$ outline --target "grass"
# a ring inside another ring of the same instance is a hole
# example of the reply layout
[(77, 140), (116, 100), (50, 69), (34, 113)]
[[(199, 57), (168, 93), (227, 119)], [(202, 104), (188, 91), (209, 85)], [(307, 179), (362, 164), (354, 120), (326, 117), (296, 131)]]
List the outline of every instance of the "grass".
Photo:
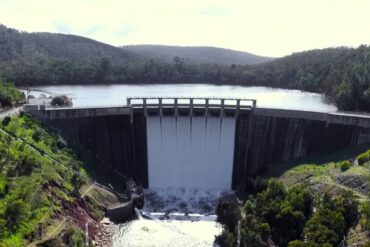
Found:
[[(62, 210), (62, 201), (73, 201), (76, 197), (72, 194), (76, 189), (80, 189), (82, 182), (71, 168), (81, 173), (86, 175), (81, 162), (77, 159), (70, 149), (60, 143), (60, 137), (50, 133), (29, 116), (25, 115), (24, 116), (12, 118), (11, 121), (0, 127), (4, 129), (16, 137), (26, 141), (30, 146), (16, 139), (13, 139), (4, 133), (0, 133), (0, 246), (24, 246), (36, 237), (36, 231), (40, 222), (44, 222), (46, 228), (49, 224), (53, 225), (52, 219)], [(46, 157), (43, 153), (46, 153), (55, 159), (60, 161), (62, 165), (57, 164)], [(44, 151), (41, 154), (33, 149)]]
[[(355, 165), (349, 162), (338, 159), (340, 161), (332, 162), (328, 162), (320, 164), (301, 164), (293, 166), (297, 161), (289, 163), (288, 165), (281, 165), (280, 170), (276, 169), (271, 172), (280, 173), (279, 179), (282, 180), (285, 185), (289, 187), (300, 182), (307, 182), (312, 186), (318, 188), (317, 185), (323, 190), (325, 190), (335, 194), (340, 190), (348, 189), (353, 191), (360, 201), (368, 199), (368, 195), (362, 191), (358, 191), (352, 188), (346, 186), (338, 182), (337, 177), (344, 176), (357, 175), (370, 182), (370, 162), (367, 162), (362, 165)], [(339, 157), (352, 158), (357, 156), (360, 149), (363, 152), (368, 149), (361, 147), (359, 148), (347, 149), (346, 153), (331, 154), (326, 157), (321, 157), (315, 160), (320, 160), (324, 162), (330, 157)], [(349, 168), (343, 169), (344, 162)]]
[(315, 166), (320, 165), (324, 165), (331, 162), (335, 163), (344, 160), (353, 158), (362, 153), (370, 149), (370, 144), (362, 144), (364, 145), (359, 145), (342, 149), (332, 153), (323, 155), (321, 154), (311, 155), (303, 158), (299, 158), (286, 162), (281, 162), (283, 163), (273, 165), (264, 175), (264, 177), (279, 177), (285, 172), (293, 168), (302, 164), (314, 164)]
[(353, 166), (351, 167), (346, 171), (342, 174), (349, 175), (364, 175), (368, 173), (369, 173), (369, 168), (365, 166)]

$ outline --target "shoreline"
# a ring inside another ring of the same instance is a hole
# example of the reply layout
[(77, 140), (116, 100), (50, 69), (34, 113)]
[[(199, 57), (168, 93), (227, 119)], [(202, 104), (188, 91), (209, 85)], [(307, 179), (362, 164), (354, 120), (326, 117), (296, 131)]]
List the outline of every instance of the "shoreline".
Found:
[(96, 247), (106, 247), (113, 246), (113, 237), (116, 232), (119, 226), (108, 219), (110, 218), (104, 217), (98, 224), (100, 230), (94, 237), (91, 241), (92, 245)]

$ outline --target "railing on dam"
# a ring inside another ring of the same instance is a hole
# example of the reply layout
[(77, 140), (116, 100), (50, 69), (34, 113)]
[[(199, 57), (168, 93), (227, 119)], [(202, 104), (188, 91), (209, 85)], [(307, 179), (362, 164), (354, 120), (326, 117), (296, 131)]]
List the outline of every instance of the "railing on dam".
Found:
[(191, 116), (197, 112), (201, 112), (207, 116), (210, 113), (217, 111), (221, 115), (227, 113), (238, 114), (242, 110), (250, 110), (256, 108), (256, 100), (252, 99), (219, 98), (199, 98), (195, 97), (191, 98), (186, 97), (132, 97), (127, 99), (127, 106), (131, 108), (132, 110), (137, 109), (143, 109), (145, 114), (146, 115), (155, 112), (159, 113), (162, 116), (165, 111), (172, 110), (172, 114), (178, 115), (185, 111)]

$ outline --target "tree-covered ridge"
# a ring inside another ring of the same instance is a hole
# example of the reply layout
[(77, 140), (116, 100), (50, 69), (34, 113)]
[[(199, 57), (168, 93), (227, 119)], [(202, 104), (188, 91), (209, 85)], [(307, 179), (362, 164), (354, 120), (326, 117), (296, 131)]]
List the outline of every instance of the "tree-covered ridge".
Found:
[(24, 94), (19, 91), (13, 84), (9, 83), (3, 83), (0, 79), (0, 107), (3, 106), (12, 106), (18, 103), (24, 102), (25, 98)]
[[(80, 174), (86, 175), (81, 163), (66, 146), (64, 141), (59, 137), (49, 133), (30, 117), (24, 115), (21, 117), (11, 118), (5, 118), (2, 122), (0, 127), (12, 135), (10, 135), (0, 132), (0, 246), (24, 246), (33, 241), (37, 236), (38, 223), (43, 223), (44, 226), (52, 224), (53, 220), (63, 207), (63, 203), (72, 202), (78, 197), (79, 189), (85, 181), (81, 178)], [(45, 153), (62, 163), (58, 165), (53, 161), (45, 156)], [(11, 137), (16, 136), (22, 140)]]
[(297, 89), (313, 92), (322, 93), (337, 105), (339, 109), (361, 111), (370, 111), (370, 48), (366, 46), (361, 46), (357, 49), (347, 48), (333, 48), (309, 51), (295, 54), (250, 68), (253, 83), (258, 84), (266, 83), (270, 86)]
[(265, 62), (273, 59), (268, 57), (258, 56), (250, 53), (221, 48), (205, 46), (178, 46), (156, 45), (130, 45), (126, 46), (122, 46), (122, 49), (126, 50), (150, 59), (162, 61), (167, 62), (171, 62), (174, 57), (182, 58), (186, 61), (191, 63), (202, 64), (206, 63), (209, 64), (218, 64), (227, 65), (238, 64), (242, 65), (249, 64), (255, 64)]
[(224, 228), (223, 234), (218, 237), (218, 242), (223, 246), (236, 246), (238, 233), (238, 221), (240, 221), (240, 234), (241, 246), (279, 246), (302, 247), (337, 246), (370, 246), (370, 208), (369, 187), (366, 187), (370, 179), (370, 172), (369, 151), (359, 155), (351, 162), (347, 160), (335, 163), (333, 162), (322, 165), (303, 165), (297, 166), (285, 172), (279, 179), (275, 178), (269, 179), (267, 183), (260, 179), (255, 182), (255, 189), (261, 191), (255, 194), (250, 194), (241, 206), (231, 200), (221, 200), (217, 208), (218, 221), (223, 224)]
[(9, 28), (0, 24), (0, 63), (15, 61), (22, 58), (35, 59), (41, 58), (48, 59), (64, 59), (81, 62), (88, 62), (107, 57), (114, 63), (125, 63), (133, 61), (140, 58), (138, 56), (128, 51), (123, 50), (117, 47), (102, 43), (94, 40), (79, 36), (54, 33), (35, 33), (21, 32), (17, 30)]

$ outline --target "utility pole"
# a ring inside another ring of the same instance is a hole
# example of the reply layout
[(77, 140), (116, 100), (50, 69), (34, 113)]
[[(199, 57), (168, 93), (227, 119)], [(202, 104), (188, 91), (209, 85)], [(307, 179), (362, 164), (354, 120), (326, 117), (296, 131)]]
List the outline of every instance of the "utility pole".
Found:
[(89, 238), (88, 227), (88, 223), (85, 223), (85, 243), (86, 247), (89, 247)]
[(30, 92), (28, 83), (26, 86), (26, 101), (27, 105), (29, 102), (29, 98), (28, 97)]
[(241, 241), (241, 233), (240, 235), (241, 227), (241, 222), (242, 221), (238, 220), (237, 231), (237, 247), (240, 247)]

